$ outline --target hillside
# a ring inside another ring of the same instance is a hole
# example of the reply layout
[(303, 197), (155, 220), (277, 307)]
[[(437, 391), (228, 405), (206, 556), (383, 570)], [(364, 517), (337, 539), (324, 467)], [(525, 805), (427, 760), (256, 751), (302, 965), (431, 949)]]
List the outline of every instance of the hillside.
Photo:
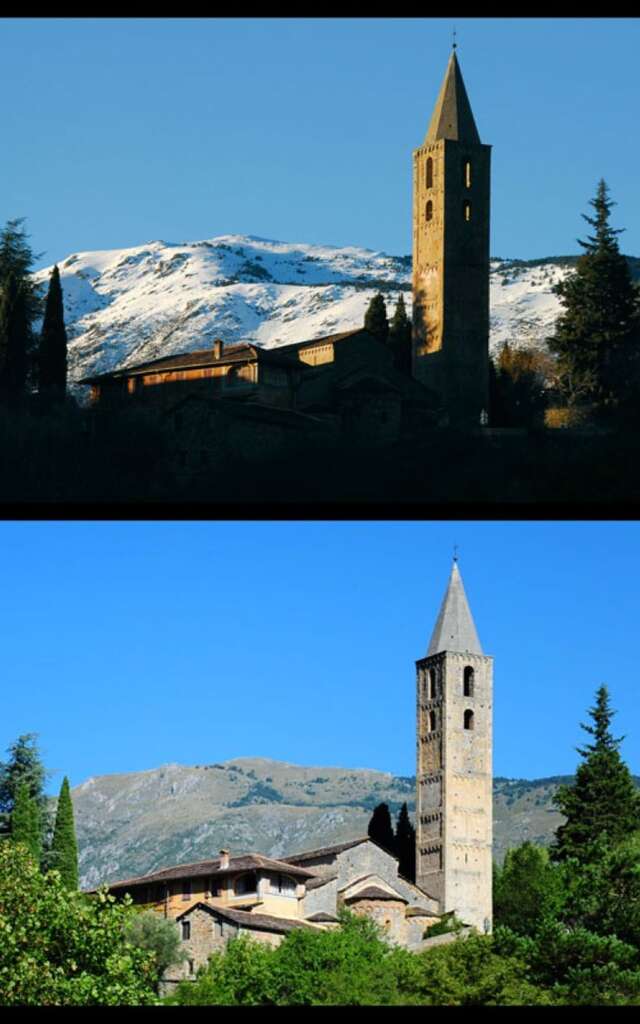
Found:
[[(383, 290), (391, 314), (400, 292), (411, 310), (411, 259), (355, 247), (342, 248), (271, 241), (250, 236), (228, 235), (197, 242), (174, 244), (156, 240), (139, 247), (72, 254), (59, 264), (69, 342), (69, 378), (72, 388), (85, 376), (183, 351), (206, 347), (219, 335), (227, 345), (245, 339), (270, 348), (359, 326), (375, 291)], [(531, 261), (494, 259), (491, 264), (491, 348), (495, 351), (504, 341), (543, 345), (560, 307), (551, 287), (569, 272), (576, 257), (560, 257)], [(34, 274), (36, 282), (46, 286), (51, 267)], [(634, 274), (640, 277), (640, 260), (630, 260)]]
[[(220, 763), (192, 767), (170, 764), (149, 771), (94, 777), (72, 790), (80, 852), (81, 885), (88, 887), (171, 865), (214, 856), (223, 845), (237, 853), (254, 850), (276, 857), (310, 848), (339, 842), (365, 834), (374, 805), (385, 800), (395, 815), (405, 800), (413, 813), (415, 779), (372, 770), (299, 766), (260, 758), (243, 758)], [(494, 854), (501, 861), (507, 848), (528, 839), (547, 845), (562, 818), (550, 803), (557, 785), (569, 779), (555, 778), (532, 780), (494, 779)]]

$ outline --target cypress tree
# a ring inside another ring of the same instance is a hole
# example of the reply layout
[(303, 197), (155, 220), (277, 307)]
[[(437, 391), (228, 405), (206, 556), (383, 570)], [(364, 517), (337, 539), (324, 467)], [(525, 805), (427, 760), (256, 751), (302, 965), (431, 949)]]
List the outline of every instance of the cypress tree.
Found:
[(389, 852), (395, 855), (396, 849), (395, 838), (389, 808), (386, 803), (381, 803), (375, 807), (368, 826), (368, 833), (369, 837)]
[(75, 830), (73, 808), (68, 779), (65, 775), (60, 790), (51, 849), (51, 866), (60, 872), (63, 882), (68, 889), (78, 890), (78, 854)]
[(555, 333), (548, 346), (557, 357), (560, 383), (570, 403), (583, 400), (591, 401), (600, 410), (613, 407), (625, 396), (625, 391), (636, 375), (639, 305), (626, 258), (620, 253), (616, 236), (624, 229), (613, 229), (608, 222), (613, 204), (605, 180), (600, 180), (595, 198), (589, 202), (595, 211), (595, 216), (581, 215), (595, 231), (585, 241), (577, 240), (585, 251), (578, 260), (575, 272), (557, 285), (554, 289), (564, 307), (564, 312), (556, 322)]
[(21, 782), (18, 787), (13, 810), (11, 816), (11, 838), (13, 842), (19, 842), (25, 844), (34, 858), (39, 864), (42, 850), (41, 829), (40, 815), (37, 803), (29, 794), (29, 788), (26, 782)]
[(63, 398), (66, 391), (67, 365), (67, 338), (64, 319), (63, 299), (59, 271), (56, 264), (53, 269), (49, 284), (39, 349), (39, 393), (56, 398)]
[(381, 293), (377, 293), (371, 300), (365, 314), (364, 323), (364, 328), (383, 343), (387, 344), (389, 329), (385, 300)]
[(14, 273), (10, 273), (4, 284), (0, 298), (0, 393), (5, 400), (15, 401), (25, 392), (27, 373), (27, 353), (30, 331), (25, 296), (21, 283)]
[(640, 798), (628, 768), (621, 758), (618, 749), (623, 737), (614, 740), (610, 730), (611, 719), (615, 713), (610, 707), (608, 690), (604, 685), (597, 690), (595, 707), (588, 710), (594, 725), (581, 724), (581, 728), (594, 738), (594, 742), (578, 749), (583, 761), (578, 767), (573, 785), (559, 787), (554, 802), (568, 820), (558, 828), (551, 852), (554, 860), (562, 861), (572, 856), (582, 862), (588, 862), (598, 841), (604, 837), (612, 846), (623, 840), (632, 832), (640, 828)]
[(402, 372), (411, 374), (412, 323), (406, 312), (403, 294), (400, 293), (389, 329), (388, 341), (393, 351), (396, 368)]
[(395, 847), (399, 862), (398, 871), (411, 882), (415, 882), (416, 864), (416, 837), (415, 830), (409, 818), (407, 803), (405, 802), (402, 806), (397, 818), (395, 838)]

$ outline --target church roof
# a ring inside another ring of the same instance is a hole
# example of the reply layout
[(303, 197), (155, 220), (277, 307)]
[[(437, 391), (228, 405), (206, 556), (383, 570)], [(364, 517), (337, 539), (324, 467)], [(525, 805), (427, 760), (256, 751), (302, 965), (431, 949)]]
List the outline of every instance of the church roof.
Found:
[(458, 567), (457, 560), (454, 560), (448, 584), (428, 649), (427, 656), (446, 651), (483, 655), (483, 653), (468, 603), (461, 576)]
[(447, 139), (474, 144), (480, 144), (480, 138), (477, 130), (466, 90), (454, 49), (451, 55), (431, 119), (425, 139), (425, 143), (433, 143), (440, 139)]

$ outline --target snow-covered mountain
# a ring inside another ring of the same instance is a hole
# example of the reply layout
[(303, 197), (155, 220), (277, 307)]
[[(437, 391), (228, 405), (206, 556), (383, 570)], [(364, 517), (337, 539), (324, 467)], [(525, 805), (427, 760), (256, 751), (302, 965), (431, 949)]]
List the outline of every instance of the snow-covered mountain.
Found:
[[(334, 247), (271, 241), (252, 236), (228, 235), (197, 242), (176, 244), (156, 241), (135, 248), (76, 253), (59, 264), (69, 342), (69, 378), (72, 386), (85, 376), (188, 350), (206, 347), (218, 336), (228, 345), (243, 339), (269, 348), (360, 326), (373, 293), (383, 290), (390, 314), (401, 291), (409, 312), (411, 308), (411, 256), (400, 257), (356, 247)], [(551, 287), (571, 270), (572, 257), (537, 261), (491, 260), (491, 350), (505, 342), (543, 344), (560, 309)], [(46, 287), (51, 267), (40, 270), (35, 279)]]

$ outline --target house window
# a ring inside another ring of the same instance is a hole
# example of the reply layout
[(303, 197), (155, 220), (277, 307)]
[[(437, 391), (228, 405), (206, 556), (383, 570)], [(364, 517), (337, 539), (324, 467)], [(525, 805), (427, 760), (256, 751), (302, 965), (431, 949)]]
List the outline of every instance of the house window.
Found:
[(129, 394), (135, 393), (136, 389), (136, 378), (129, 378), (127, 381), (127, 390)]
[(191, 937), (191, 925), (190, 921), (181, 921), (181, 935), (182, 941), (188, 941)]
[(234, 891), (235, 895), (253, 894), (257, 892), (257, 876), (255, 872), (248, 872), (237, 877), (234, 883)]
[(427, 222), (431, 220), (433, 216), (433, 204), (431, 200), (429, 200), (426, 205), (426, 209), (425, 213)]
[(426, 162), (426, 187), (430, 189), (433, 185), (433, 161), (431, 157), (429, 157)]
[(220, 883), (216, 879), (212, 878), (210, 882), (210, 895), (213, 897), (218, 897), (220, 894)]
[(296, 890), (296, 884), (295, 880), (288, 876), (280, 874), (275, 874), (270, 877), (270, 886), (271, 892), (289, 896), (295, 896)]
[(183, 880), (182, 891), (182, 900), (187, 901), (191, 898), (192, 890), (191, 879)]

